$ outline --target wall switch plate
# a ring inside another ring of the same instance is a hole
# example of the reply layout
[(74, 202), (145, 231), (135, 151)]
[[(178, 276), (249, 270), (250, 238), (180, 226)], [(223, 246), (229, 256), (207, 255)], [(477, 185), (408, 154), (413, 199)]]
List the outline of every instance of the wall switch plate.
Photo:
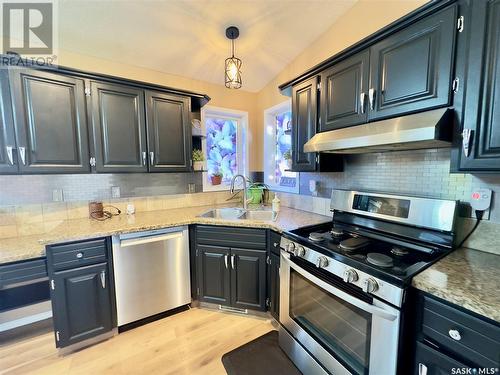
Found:
[(63, 189), (53, 189), (52, 192), (52, 201), (55, 202), (61, 202), (64, 200), (63, 193)]
[(471, 199), (471, 205), (474, 210), (484, 211), (488, 209), (490, 207), (491, 203), (492, 194), (492, 190), (488, 189), (477, 189), (473, 191), (472, 190)]
[(120, 198), (121, 195), (120, 188), (119, 186), (112, 186), (111, 189), (111, 194), (112, 198)]

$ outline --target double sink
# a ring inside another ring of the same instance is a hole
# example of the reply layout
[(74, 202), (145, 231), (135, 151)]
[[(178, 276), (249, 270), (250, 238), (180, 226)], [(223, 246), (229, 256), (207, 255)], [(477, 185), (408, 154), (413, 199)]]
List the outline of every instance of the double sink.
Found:
[(276, 220), (277, 214), (270, 210), (246, 210), (242, 208), (235, 208), (220, 208), (212, 209), (198, 216), (200, 217), (220, 219), (231, 220), (245, 220), (268, 221), (272, 221)]

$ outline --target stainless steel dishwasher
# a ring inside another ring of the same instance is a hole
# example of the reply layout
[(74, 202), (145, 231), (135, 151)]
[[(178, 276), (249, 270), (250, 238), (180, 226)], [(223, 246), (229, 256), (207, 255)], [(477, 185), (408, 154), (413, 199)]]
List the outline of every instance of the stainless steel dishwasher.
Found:
[(188, 230), (186, 226), (113, 236), (113, 259), (115, 282), (117, 311), (118, 327), (129, 323), (191, 303)]

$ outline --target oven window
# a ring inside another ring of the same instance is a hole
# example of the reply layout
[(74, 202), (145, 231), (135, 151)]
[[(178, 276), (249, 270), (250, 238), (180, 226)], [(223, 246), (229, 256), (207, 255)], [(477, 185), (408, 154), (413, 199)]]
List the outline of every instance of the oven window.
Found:
[(290, 317), (305, 330), (328, 351), (344, 364), (357, 374), (368, 374), (371, 330), (371, 314), (364, 311), (327, 292), (291, 269), (290, 274)]

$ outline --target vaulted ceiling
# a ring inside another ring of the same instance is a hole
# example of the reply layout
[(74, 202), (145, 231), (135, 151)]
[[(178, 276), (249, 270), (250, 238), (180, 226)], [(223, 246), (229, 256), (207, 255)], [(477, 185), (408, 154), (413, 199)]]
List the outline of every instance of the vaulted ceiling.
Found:
[(107, 0), (103, 1), (61, 0), (59, 4), (59, 48), (82, 54), (219, 84), (224, 84), (224, 59), (230, 55), (230, 42), (225, 36), (225, 28), (231, 24), (240, 27), (240, 36), (236, 41), (236, 56), (243, 60), (243, 90), (259, 91), (303, 50), (323, 33), (341, 16), (355, 4), (357, 0), (249, 0), (245, 1), (209, 0), (179, 0), (143, 1)]

